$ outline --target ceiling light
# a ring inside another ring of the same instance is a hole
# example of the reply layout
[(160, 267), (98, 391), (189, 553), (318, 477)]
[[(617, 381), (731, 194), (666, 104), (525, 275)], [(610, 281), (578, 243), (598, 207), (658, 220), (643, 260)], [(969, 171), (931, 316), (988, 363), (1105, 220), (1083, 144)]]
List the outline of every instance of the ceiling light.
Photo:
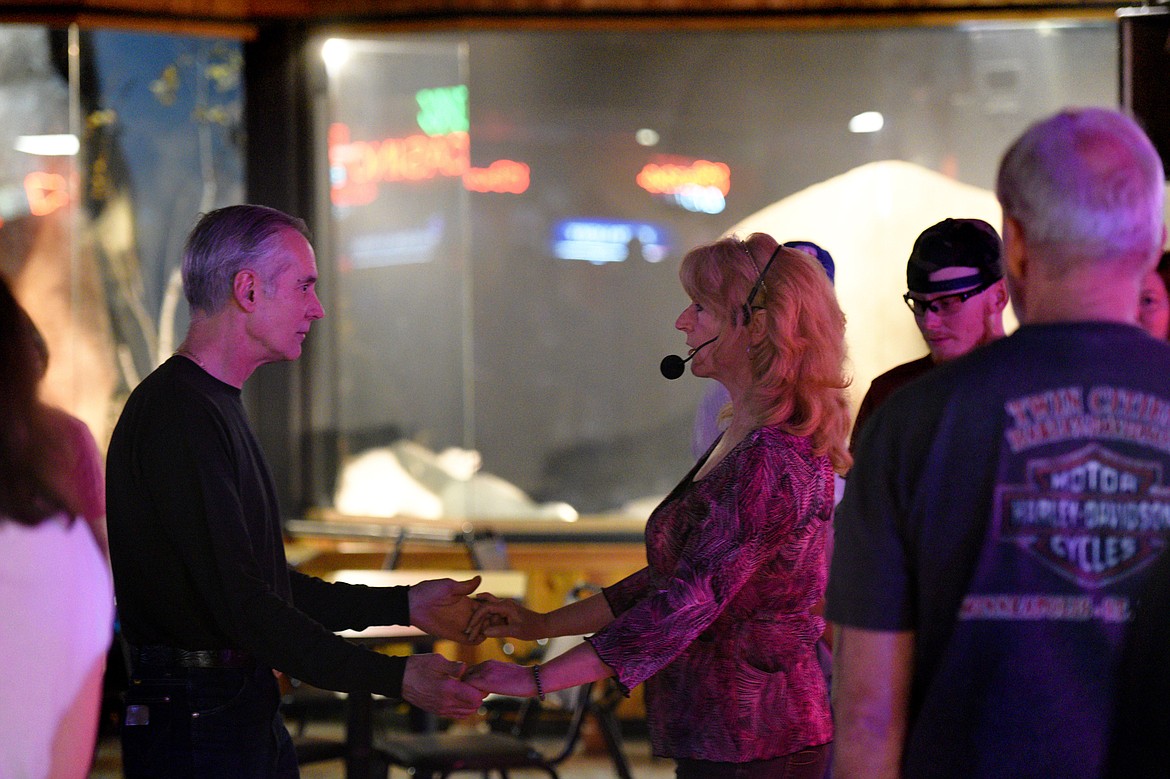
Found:
[(79, 150), (79, 142), (76, 136), (71, 134), (54, 134), (52, 135), (26, 135), (17, 137), (14, 146), (16, 151), (39, 156), (75, 156)]
[(872, 111), (867, 111), (856, 115), (850, 119), (848, 127), (849, 131), (853, 133), (871, 133), (880, 131), (884, 125), (884, 117), (880, 112)]
[(337, 74), (350, 58), (351, 52), (351, 47), (348, 41), (336, 38), (329, 38), (322, 44), (321, 53), (327, 72), (332, 75)]
[(649, 147), (657, 145), (660, 139), (659, 134), (652, 129), (646, 128), (641, 128), (635, 134), (635, 138), (638, 144)]

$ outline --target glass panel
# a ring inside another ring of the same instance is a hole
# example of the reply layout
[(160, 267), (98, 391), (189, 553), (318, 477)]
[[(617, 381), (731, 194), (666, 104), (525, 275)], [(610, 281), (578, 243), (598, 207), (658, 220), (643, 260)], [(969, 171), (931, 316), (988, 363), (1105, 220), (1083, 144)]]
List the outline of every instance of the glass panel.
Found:
[(102, 419), (101, 406), (84, 402), (79, 371), (100, 342), (101, 332), (89, 333), (79, 325), (88, 317), (101, 314), (100, 308), (88, 305), (79, 311), (76, 301), (88, 301), (87, 293), (100, 289), (100, 282), (90, 268), (74, 267), (78, 138), (71, 120), (68, 60), (62, 56), (66, 33), (32, 25), (0, 25), (0, 271), (41, 331), (52, 356), (42, 388), (46, 401), (85, 415), (90, 423)]
[[(315, 416), (345, 435), (327, 438), (346, 452), (361, 452), (372, 446), (406, 438), (435, 451), (471, 442), (472, 385), (463, 378), (470, 373), (465, 234), (467, 223), (462, 175), (468, 163), (468, 124), (463, 46), (457, 42), (347, 42), (332, 40), (324, 44), (330, 87), (329, 158), (331, 210), (332, 288), (324, 285), (330, 317), (321, 329), (330, 345), (330, 356), (315, 363), (325, 374), (314, 384), (327, 389), (311, 398)], [(442, 515), (433, 493), (379, 490), (376, 500), (395, 500), (411, 514)], [(346, 500), (354, 513), (368, 513), (365, 491), (350, 491)]]
[(102, 260), (106, 265), (121, 389), (133, 389), (143, 377), (170, 356), (186, 332), (188, 314), (179, 276), (184, 240), (200, 213), (244, 200), (243, 139), (242, 46), (236, 41), (98, 30), (83, 37), (83, 62), (91, 77), (84, 80), (91, 214), (98, 223)]
[(177, 278), (183, 242), (198, 213), (243, 199), (242, 47), (237, 41), (106, 31), (57, 30), (38, 26), (0, 24), (0, 268), (48, 340), (51, 366), (43, 388), (47, 400), (82, 417), (103, 446), (126, 394), (175, 348), (186, 327), (187, 310)]
[[(918, 231), (946, 216), (974, 216), (1000, 223), (991, 185), (1000, 153), (1028, 123), (1065, 105), (1116, 105), (1116, 26), (1112, 23), (1047, 23), (811, 32), (483, 32), (398, 36), (360, 42), (360, 51), (328, 80), (328, 120), (349, 133), (331, 138), (333, 240), (321, 257), (337, 267), (332, 325), (334, 357), (318, 379), (312, 426), (340, 440), (317, 494), (329, 502), (343, 458), (370, 453), (344, 474), (373, 478), (359, 502), (338, 506), (358, 513), (457, 516), (645, 513), (694, 462), (689, 440), (704, 383), (690, 377), (667, 383), (657, 371), (661, 356), (685, 350), (673, 321), (687, 302), (677, 282), (678, 262), (687, 249), (733, 231), (767, 230), (784, 239), (814, 239), (836, 257), (838, 294), (849, 318), (855, 403), (877, 373), (926, 352), (902, 301), (906, 258)], [(370, 166), (371, 202), (354, 206), (340, 195), (361, 171), (336, 164), (359, 141), (394, 159), (389, 140), (436, 136), (424, 124), (429, 104), (458, 114), (450, 93), (427, 91), (461, 86), (468, 87), (470, 150), (461, 176), (408, 177)], [(480, 483), (466, 483), (476, 457), (450, 455), (451, 468), (433, 454), (453, 445), (474, 449), (481, 459)], [(376, 247), (382, 258), (377, 265), (354, 263), (359, 247)], [(385, 258), (428, 257), (407, 266)], [(443, 491), (473, 500), (443, 502)]]

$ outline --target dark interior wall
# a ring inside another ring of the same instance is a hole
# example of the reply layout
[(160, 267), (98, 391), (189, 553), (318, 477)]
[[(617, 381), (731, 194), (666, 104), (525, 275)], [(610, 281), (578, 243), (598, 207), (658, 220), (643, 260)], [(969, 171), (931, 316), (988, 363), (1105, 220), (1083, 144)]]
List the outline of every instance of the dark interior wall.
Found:
[[(297, 23), (262, 24), (255, 39), (245, 45), (245, 107), (247, 190), (248, 202), (269, 206), (304, 219), (313, 230), (313, 185), (310, 115), (306, 101), (308, 76), (304, 56), (305, 26)], [(245, 386), (245, 404), (270, 464), (284, 515), (296, 516), (304, 502), (301, 485), (307, 482), (302, 471), (308, 466), (301, 452), (302, 404), (309, 372), (299, 363), (272, 363), (258, 369)]]
[(1170, 166), (1170, 6), (1152, 8), (1132, 9), (1134, 13), (1122, 14), (1120, 18), (1121, 56), (1121, 103), (1144, 127), (1162, 158), (1164, 167)]

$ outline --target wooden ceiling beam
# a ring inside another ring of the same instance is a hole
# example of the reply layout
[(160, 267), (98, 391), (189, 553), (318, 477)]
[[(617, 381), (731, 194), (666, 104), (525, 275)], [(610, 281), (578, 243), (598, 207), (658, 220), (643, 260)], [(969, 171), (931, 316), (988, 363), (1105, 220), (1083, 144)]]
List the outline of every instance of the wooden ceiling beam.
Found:
[(410, 20), (448, 23), (471, 19), (478, 23), (592, 18), (614, 20), (659, 19), (665, 16), (696, 20), (717, 19), (733, 25), (738, 19), (750, 23), (777, 16), (894, 15), (931, 13), (960, 14), (1034, 12), (1070, 14), (1110, 14), (1125, 4), (1095, 0), (5, 0), (0, 7), (0, 20), (13, 18), (87, 20), (95, 22), (146, 20), (199, 25), (226, 24), (252, 25), (274, 20), (335, 23)]

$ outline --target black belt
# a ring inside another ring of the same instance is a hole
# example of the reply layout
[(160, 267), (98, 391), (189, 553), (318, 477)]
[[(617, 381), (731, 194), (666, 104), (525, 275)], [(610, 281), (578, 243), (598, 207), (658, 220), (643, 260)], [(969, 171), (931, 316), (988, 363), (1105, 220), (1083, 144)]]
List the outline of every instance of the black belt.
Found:
[(255, 658), (249, 653), (242, 650), (226, 649), (204, 650), (186, 650), (165, 646), (144, 646), (130, 649), (134, 667), (145, 666), (157, 668), (247, 668), (256, 666)]

